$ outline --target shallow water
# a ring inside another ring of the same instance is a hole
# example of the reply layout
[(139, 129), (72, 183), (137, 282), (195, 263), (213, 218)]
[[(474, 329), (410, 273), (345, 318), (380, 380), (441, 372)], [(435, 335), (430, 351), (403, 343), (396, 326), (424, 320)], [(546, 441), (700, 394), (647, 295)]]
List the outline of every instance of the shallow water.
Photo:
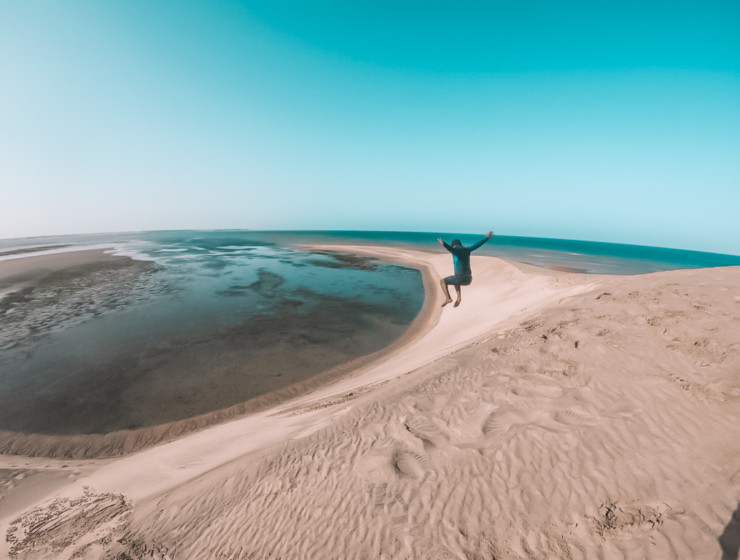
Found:
[(30, 433), (64, 434), (97, 433), (151, 426), (229, 407), (300, 381), (358, 357), (381, 349), (400, 337), (421, 308), (424, 296), (421, 275), (417, 270), (371, 259), (304, 251), (245, 236), (189, 235), (119, 241), (117, 249), (148, 261), (132, 261), (130, 266), (56, 278), (0, 301), (4, 321), (0, 333), (0, 429)]

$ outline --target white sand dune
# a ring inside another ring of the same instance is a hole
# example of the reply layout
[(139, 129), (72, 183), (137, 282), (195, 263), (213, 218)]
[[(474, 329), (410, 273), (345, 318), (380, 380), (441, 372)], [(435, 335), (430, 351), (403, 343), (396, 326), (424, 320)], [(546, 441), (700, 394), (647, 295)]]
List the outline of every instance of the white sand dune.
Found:
[(121, 458), (92, 461), (0, 456), (12, 501), (0, 499), (0, 531), (10, 540), (0, 545), (0, 554), (20, 559), (39, 558), (600, 558), (736, 558), (740, 539), (740, 483), (740, 268), (702, 269), (626, 277), (591, 276), (541, 270), (488, 257), (473, 257), (474, 283), (464, 289), (462, 306), (440, 308), (436, 278), (449, 274), (450, 256), (395, 249), (335, 247), (410, 263), (424, 270), (429, 303), (405, 339), (373, 362), (323, 388), (264, 411), (239, 418)]

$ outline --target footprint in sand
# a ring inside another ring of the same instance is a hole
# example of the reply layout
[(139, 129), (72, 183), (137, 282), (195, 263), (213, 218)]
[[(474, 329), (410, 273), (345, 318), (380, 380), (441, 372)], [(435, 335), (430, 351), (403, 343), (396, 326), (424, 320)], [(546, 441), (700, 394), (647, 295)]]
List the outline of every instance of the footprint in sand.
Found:
[(382, 507), (385, 503), (386, 499), (387, 487), (387, 483), (383, 483), (373, 487), (371, 493), (372, 491), (372, 498), (373, 502), (376, 507)]
[(394, 450), (391, 456), (391, 466), (399, 477), (422, 478), (429, 469), (428, 461), (427, 457), (407, 450), (399, 447)]
[(382, 450), (376, 450), (371, 454), (361, 458), (357, 465), (356, 472), (361, 478), (378, 488), (401, 478), (423, 478), (429, 470), (429, 459), (425, 454), (412, 451), (399, 443), (391, 447), (387, 447)]
[(570, 410), (565, 410), (563, 411), (557, 411), (553, 413), (553, 419), (558, 423), (571, 426), (583, 425), (590, 426), (595, 424), (593, 417), (585, 414), (581, 414)]
[(513, 430), (517, 431), (526, 427), (534, 423), (534, 418), (533, 414), (527, 412), (515, 410), (509, 410), (505, 411), (499, 410), (490, 414), (483, 423), (482, 430), (483, 434), (487, 437), (500, 437)]
[(628, 534), (632, 536), (647, 533), (657, 528), (663, 524), (666, 514), (672, 508), (666, 504), (651, 504), (641, 503), (637, 500), (631, 503), (624, 504), (608, 500), (599, 506), (598, 515), (592, 518), (592, 523), (597, 532), (601, 535), (611, 535)]
[(426, 418), (417, 416), (407, 419), (404, 425), (407, 431), (415, 437), (421, 440), (425, 451), (429, 452), (437, 447), (446, 445), (449, 441), (446, 435), (441, 431), (439, 427), (430, 420)]

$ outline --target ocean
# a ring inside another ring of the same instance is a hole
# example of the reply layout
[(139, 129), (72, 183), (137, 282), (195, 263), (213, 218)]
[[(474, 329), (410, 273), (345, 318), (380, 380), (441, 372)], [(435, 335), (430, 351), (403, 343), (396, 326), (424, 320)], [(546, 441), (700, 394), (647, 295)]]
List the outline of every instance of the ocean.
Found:
[[(0, 430), (49, 434), (96, 434), (138, 429), (190, 418), (259, 399), (384, 348), (402, 336), (421, 309), (424, 298), (421, 274), (415, 269), (370, 258), (308, 250), (302, 244), (341, 243), (386, 245), (441, 252), (436, 237), (472, 243), (481, 236), (446, 233), (274, 231), (230, 230), (226, 231), (162, 231), (0, 240), (0, 264), (22, 256), (100, 247), (134, 259), (125, 263), (53, 275), (32, 286), (0, 286), (0, 372)], [(496, 236), (478, 252), (545, 267), (598, 274), (634, 274), (682, 268), (740, 265), (740, 257), (678, 250), (576, 241)], [(23, 253), (39, 246), (48, 250)]]
[[(466, 244), (472, 243), (483, 235), (477, 235), (439, 232), (311, 231), (210, 230), (206, 231), (161, 231), (40, 237), (0, 240), (0, 263), (6, 251), (46, 245), (72, 245), (71, 249), (80, 246), (115, 245), (118, 253), (150, 259), (157, 248), (187, 252), (187, 239), (197, 239), (202, 246), (198, 250), (212, 251), (232, 239), (237, 247), (249, 247), (250, 242), (257, 246), (293, 248), (302, 243), (380, 244), (434, 251), (439, 249), (436, 240), (439, 235), (448, 240), (459, 238)], [(476, 254), (496, 256), (543, 267), (562, 268), (593, 274), (638, 274), (677, 269), (740, 265), (740, 256), (724, 254), (624, 244), (543, 238), (494, 235)]]

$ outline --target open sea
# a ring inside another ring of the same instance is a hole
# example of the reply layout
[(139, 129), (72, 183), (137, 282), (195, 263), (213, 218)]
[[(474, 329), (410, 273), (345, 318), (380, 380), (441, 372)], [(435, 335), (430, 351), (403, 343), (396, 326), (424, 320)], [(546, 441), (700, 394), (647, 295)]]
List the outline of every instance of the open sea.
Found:
[[(400, 338), (421, 309), (424, 298), (421, 274), (415, 269), (370, 258), (308, 250), (302, 244), (379, 244), (442, 252), (435, 238), (459, 238), (467, 245), (481, 237), (471, 235), (392, 232), (296, 232), (235, 230), (231, 231), (163, 231), (46, 237), (0, 240), (0, 264), (19, 257), (97, 247), (134, 259), (130, 265), (88, 267), (49, 276), (33, 285), (0, 284), (0, 431), (54, 434), (105, 433), (125, 429), (137, 429), (180, 420), (250, 402), (384, 348)], [(502, 257), (544, 267), (599, 274), (635, 274), (683, 268), (740, 265), (739, 256), (592, 242), (496, 236), (475, 253)], [(46, 251), (22, 252), (47, 245)]]

